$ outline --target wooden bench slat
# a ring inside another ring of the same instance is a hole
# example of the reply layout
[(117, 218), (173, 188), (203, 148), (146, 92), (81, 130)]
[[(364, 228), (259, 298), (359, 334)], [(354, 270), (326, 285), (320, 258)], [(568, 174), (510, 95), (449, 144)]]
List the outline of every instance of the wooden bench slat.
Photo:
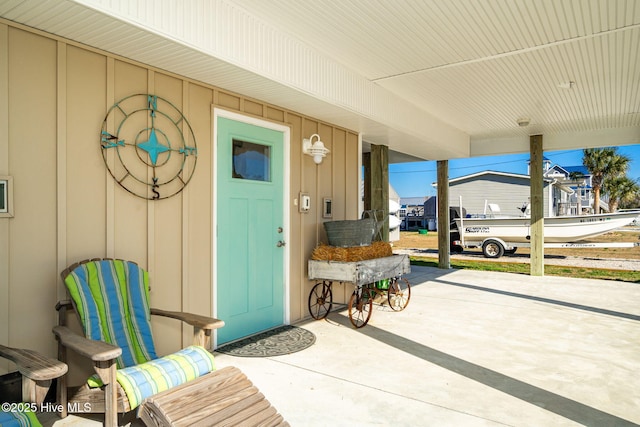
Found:
[(219, 427), (234, 425), (243, 425), (242, 421), (246, 419), (255, 413), (268, 409), (270, 404), (261, 393), (256, 393), (248, 398), (215, 411), (209, 411), (206, 415), (202, 414), (194, 414), (181, 419), (177, 425), (181, 426), (201, 425), (205, 426), (212, 425)]
[(283, 418), (280, 414), (276, 412), (276, 413), (271, 416), (258, 424), (257, 425), (257, 426), (262, 427), (274, 427), (289, 426), (289, 425)]
[(239, 402), (244, 401), (259, 393), (255, 386), (247, 387), (246, 384), (228, 386), (224, 393), (216, 392), (210, 394), (194, 396), (191, 395), (188, 400), (180, 399), (181, 405), (176, 402), (156, 403), (161, 409), (167, 418), (176, 422), (181, 419), (192, 415), (196, 412), (199, 414), (212, 414), (220, 411)]
[(206, 375), (198, 379), (146, 399), (141, 406), (139, 414), (141, 419), (147, 426), (164, 427), (173, 426), (177, 427), (188, 426), (221, 426), (242, 424), (244, 426), (269, 426), (288, 425), (283, 418), (264, 396), (238, 368), (232, 367), (226, 367)]
[[(206, 407), (213, 405), (220, 408), (221, 402), (226, 399), (239, 400), (257, 392), (257, 389), (250, 390), (253, 385), (236, 367), (231, 370), (223, 370), (217, 371), (175, 388), (146, 399), (148, 404), (157, 408), (158, 415), (173, 420), (179, 419), (185, 414), (202, 410)], [(201, 398), (208, 395), (206, 399)]]
[(238, 412), (234, 415), (225, 419), (220, 422), (220, 427), (225, 427), (241, 425), (247, 425), (256, 426), (261, 424), (272, 416), (277, 413), (276, 409), (266, 400), (262, 400), (262, 401), (254, 405), (245, 408)]
[(223, 389), (233, 384), (237, 384), (243, 380), (247, 380), (245, 376), (236, 368), (231, 367), (218, 370), (164, 392), (150, 397), (149, 399), (161, 403), (173, 401), (176, 397), (192, 395), (205, 392), (213, 392), (219, 389)]
[[(68, 406), (69, 412), (74, 413), (73, 408), (76, 408), (79, 412), (98, 413), (105, 413), (105, 392), (100, 388), (91, 388), (86, 383), (80, 386), (68, 388)], [(124, 397), (125, 393), (118, 384), (118, 389), (117, 404), (118, 412), (122, 413), (130, 411), (129, 401)]]

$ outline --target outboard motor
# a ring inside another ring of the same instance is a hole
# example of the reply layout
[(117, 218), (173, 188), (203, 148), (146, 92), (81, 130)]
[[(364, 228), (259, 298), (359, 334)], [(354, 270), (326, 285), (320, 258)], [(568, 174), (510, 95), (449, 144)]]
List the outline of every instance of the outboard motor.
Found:
[[(459, 253), (463, 252), (463, 247), (459, 244), (461, 236), (456, 223), (455, 219), (460, 217), (459, 207), (450, 207), (449, 211), (450, 219), (450, 253)], [(462, 214), (465, 215), (466, 214), (466, 210), (462, 207)]]

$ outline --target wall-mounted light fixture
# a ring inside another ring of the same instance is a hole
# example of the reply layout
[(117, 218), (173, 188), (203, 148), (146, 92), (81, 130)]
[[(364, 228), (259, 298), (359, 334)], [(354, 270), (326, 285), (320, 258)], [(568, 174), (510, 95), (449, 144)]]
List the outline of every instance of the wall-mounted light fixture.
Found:
[[(329, 149), (325, 148), (324, 143), (320, 140), (320, 136), (318, 134), (314, 134), (308, 139), (303, 139), (303, 153), (307, 155), (312, 156), (315, 163), (317, 164), (321, 164), (324, 158), (330, 151)], [(318, 139), (314, 143), (313, 141), (314, 137)]]

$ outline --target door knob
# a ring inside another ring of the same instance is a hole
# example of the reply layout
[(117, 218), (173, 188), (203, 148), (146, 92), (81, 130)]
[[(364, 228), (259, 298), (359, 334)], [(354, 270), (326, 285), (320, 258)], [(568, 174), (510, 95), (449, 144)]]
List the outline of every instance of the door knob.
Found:
[(286, 245), (287, 244), (283, 241), (281, 240), (277, 242), (276, 246), (278, 247), (282, 247)]

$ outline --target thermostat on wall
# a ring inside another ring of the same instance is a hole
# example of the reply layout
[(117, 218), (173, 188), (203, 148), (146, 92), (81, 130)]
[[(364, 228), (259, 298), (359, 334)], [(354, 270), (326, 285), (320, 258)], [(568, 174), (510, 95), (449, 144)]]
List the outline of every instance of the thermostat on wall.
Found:
[(299, 196), (299, 212), (304, 213), (308, 213), (310, 210), (311, 205), (311, 201), (310, 197), (308, 193), (303, 193), (301, 192)]

